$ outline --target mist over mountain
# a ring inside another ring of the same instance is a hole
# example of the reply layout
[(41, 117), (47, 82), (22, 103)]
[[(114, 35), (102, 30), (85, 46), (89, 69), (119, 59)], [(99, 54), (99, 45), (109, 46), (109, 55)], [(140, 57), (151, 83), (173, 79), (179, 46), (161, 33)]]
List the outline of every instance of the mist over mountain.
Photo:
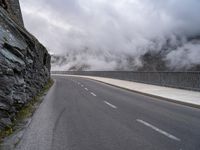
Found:
[(52, 62), (52, 69), (55, 70), (140, 70), (144, 71), (171, 70), (176, 71), (195, 70), (199, 70), (200, 61), (199, 57), (200, 53), (200, 0), (194, 0), (117, 0), (113, 1), (103, 0), (47, 0), (34, 1), (32, 0), (21, 0), (22, 10), (24, 17), (26, 27), (48, 47), (53, 55)]

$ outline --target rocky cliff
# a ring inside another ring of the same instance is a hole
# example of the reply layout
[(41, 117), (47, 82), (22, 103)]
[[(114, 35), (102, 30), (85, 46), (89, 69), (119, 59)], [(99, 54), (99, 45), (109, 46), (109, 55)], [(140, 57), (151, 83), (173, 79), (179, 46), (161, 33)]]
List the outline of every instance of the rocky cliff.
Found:
[(45, 47), (39, 43), (37, 39), (33, 36), (9, 14), (10, 13), (0, 6), (0, 130), (10, 125), (14, 119), (17, 112), (25, 105), (40, 91), (50, 78), (50, 56), (47, 51)]

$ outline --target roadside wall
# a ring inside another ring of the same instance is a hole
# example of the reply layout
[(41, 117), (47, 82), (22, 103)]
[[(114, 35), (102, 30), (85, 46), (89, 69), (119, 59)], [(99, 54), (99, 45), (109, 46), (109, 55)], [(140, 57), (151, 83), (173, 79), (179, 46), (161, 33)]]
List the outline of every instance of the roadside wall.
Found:
[(143, 83), (156, 85), (184, 89), (198, 91), (200, 91), (200, 72), (138, 72), (118, 71), (76, 71), (52, 71), (53, 74), (61, 74), (78, 75), (95, 76), (111, 78), (124, 80), (138, 82)]

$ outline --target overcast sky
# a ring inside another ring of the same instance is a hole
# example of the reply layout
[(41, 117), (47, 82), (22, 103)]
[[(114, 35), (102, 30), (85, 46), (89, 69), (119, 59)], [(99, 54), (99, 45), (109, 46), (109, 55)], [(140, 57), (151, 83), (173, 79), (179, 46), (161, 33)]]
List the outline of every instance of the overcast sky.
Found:
[[(200, 53), (200, 47), (199, 43), (191, 43), (187, 41), (188, 37), (200, 35), (200, 0), (20, 0), (23, 15), (26, 28), (32, 33), (54, 54), (69, 55), (69, 63), (63, 66), (59, 66), (63, 69), (67, 69), (71, 65), (85, 63), (86, 65), (90, 65), (90, 69), (112, 70), (113, 69), (120, 65), (125, 68), (128, 66), (127, 62), (127, 58), (130, 57), (134, 58), (134, 65), (138, 66), (143, 65), (139, 58), (148, 51), (162, 51), (163, 45), (170, 41), (171, 47), (177, 47), (173, 50), (170, 50), (170, 52), (165, 59), (169, 60), (169, 64), (173, 67), (184, 65), (189, 67), (200, 63), (200, 59), (197, 57)], [(184, 60), (182, 59), (184, 55)]]

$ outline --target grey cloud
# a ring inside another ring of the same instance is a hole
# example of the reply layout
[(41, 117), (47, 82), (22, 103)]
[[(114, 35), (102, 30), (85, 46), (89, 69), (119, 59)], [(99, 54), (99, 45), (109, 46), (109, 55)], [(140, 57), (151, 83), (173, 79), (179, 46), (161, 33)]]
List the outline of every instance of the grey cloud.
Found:
[[(50, 49), (51, 53), (58, 54), (66, 57), (66, 63), (61, 63), (54, 67), (58, 69), (66, 70), (74, 66), (87, 66), (86, 70), (113, 70), (117, 69), (128, 70), (133, 70), (142, 66), (141, 56), (150, 51), (166, 51), (168, 53), (164, 59), (168, 62), (169, 67), (175, 68), (180, 67), (186, 67), (188, 68), (195, 64), (200, 64), (200, 61), (193, 61), (199, 52), (199, 43), (194, 44), (188, 41), (188, 38), (198, 36), (200, 35), (200, 1), (196, 0), (117, 0), (113, 1), (105, 0), (42, 0), (38, 1), (32, 0), (21, 0), (22, 10), (26, 27), (35, 35)], [(162, 48), (168, 43), (169, 47), (164, 49)], [(185, 48), (189, 49), (186, 53)], [(182, 60), (183, 57), (187, 59)]]

